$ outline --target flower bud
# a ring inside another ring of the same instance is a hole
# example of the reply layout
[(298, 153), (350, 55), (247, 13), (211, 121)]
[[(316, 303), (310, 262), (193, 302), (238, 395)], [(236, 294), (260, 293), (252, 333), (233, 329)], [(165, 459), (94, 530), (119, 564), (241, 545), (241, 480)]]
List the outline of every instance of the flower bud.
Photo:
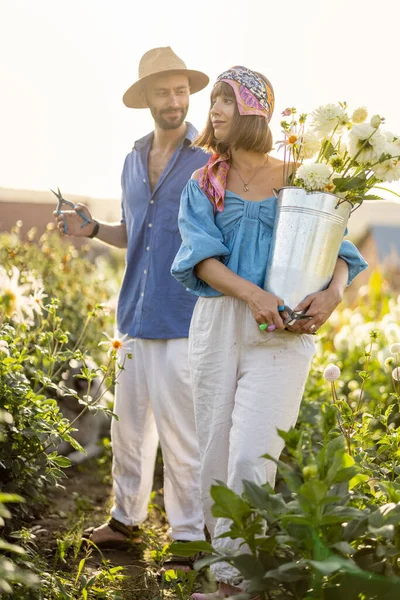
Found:
[(313, 465), (308, 465), (304, 467), (303, 467), (302, 471), (304, 479), (308, 479), (316, 477), (318, 473), (318, 469), (316, 465), (312, 464)]
[(385, 361), (385, 363), (384, 363), (386, 367), (392, 367), (395, 363), (395, 361), (393, 357), (388, 357)]
[(400, 353), (400, 343), (395, 343), (390, 346), (390, 352), (395, 355)]
[(378, 115), (374, 115), (371, 119), (370, 123), (372, 127), (377, 129), (381, 125), (382, 121), (381, 117)]
[(332, 364), (328, 364), (324, 371), (323, 375), (325, 379), (326, 380), (331, 382), (336, 380), (340, 377), (341, 371), (339, 367), (331, 363)]
[(400, 367), (396, 367), (392, 372), (392, 376), (395, 381), (399, 382), (400, 380)]
[(368, 116), (367, 108), (363, 107), (359, 107), (354, 111), (352, 116), (351, 118), (353, 122), (353, 123), (358, 124), (364, 123)]

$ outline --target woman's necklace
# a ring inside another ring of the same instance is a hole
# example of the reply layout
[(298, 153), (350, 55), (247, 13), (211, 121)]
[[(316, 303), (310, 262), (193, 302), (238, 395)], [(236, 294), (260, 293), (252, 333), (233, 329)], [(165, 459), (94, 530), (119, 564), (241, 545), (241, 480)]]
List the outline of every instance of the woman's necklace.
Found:
[(243, 184), (243, 191), (248, 193), (249, 189), (249, 185), (259, 171), (268, 164), (269, 154), (264, 164), (259, 167), (254, 173), (250, 179), (246, 182), (241, 175), (237, 168), (232, 164), (231, 165), (231, 166), (237, 173)]

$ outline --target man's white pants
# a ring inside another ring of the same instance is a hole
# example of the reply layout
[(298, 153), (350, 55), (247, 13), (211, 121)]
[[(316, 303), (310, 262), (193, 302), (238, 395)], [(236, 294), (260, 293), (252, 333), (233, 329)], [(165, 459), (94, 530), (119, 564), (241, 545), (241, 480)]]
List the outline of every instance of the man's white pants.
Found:
[(149, 500), (151, 495), (158, 440), (161, 446), (164, 464), (164, 497), (166, 511), (170, 526), (170, 535), (173, 539), (192, 540), (204, 539), (204, 523), (202, 509), (199, 501), (200, 493), (199, 477), (200, 469), (199, 455), (194, 416), (193, 402), (188, 364), (188, 340), (184, 338), (164, 340), (128, 339), (120, 353), (121, 362), (126, 354), (131, 353), (132, 359), (126, 358), (123, 371), (118, 375), (114, 411), (120, 420), (113, 419), (111, 429), (113, 460), (114, 505), (111, 512), (113, 517), (126, 525), (139, 525), (146, 519)]
[[(233, 297), (222, 296), (214, 298), (201, 298), (197, 301), (192, 319), (189, 337), (189, 357), (201, 458), (201, 494), (206, 523), (215, 547), (222, 551), (238, 549), (241, 541), (217, 537), (230, 528), (231, 521), (216, 519), (211, 513), (212, 501), (209, 488), (218, 480), (223, 481), (238, 494), (242, 493), (244, 479), (260, 484), (267, 482), (274, 486), (276, 469), (274, 462), (261, 457), (267, 453), (277, 459), (285, 444), (276, 429), (287, 430), (295, 424), (312, 357), (315, 351), (313, 336), (295, 334), (285, 331), (261, 332), (247, 304)], [(226, 563), (218, 563), (212, 567), (217, 581), (236, 584), (238, 572)]]

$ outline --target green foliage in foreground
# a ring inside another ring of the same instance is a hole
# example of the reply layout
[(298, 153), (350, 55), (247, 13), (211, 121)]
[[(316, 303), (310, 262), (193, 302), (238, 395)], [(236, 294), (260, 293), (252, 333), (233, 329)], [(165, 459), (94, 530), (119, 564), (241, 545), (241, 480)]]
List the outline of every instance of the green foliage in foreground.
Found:
[[(400, 354), (389, 350), (400, 342), (400, 297), (381, 293), (385, 282), (375, 273), (369, 287), (361, 292), (356, 309), (338, 311), (322, 332), (296, 428), (280, 434), (287, 446), (277, 465), (277, 485), (275, 491), (267, 484), (260, 486), (245, 481), (243, 494), (239, 496), (222, 484), (212, 487), (213, 516), (227, 518), (231, 528), (223, 537), (242, 540), (242, 548), (235, 554), (223, 554), (207, 543), (172, 544), (171, 551), (190, 556), (200, 551), (210, 555), (197, 563), (197, 569), (222, 561), (230, 562), (250, 584), (243, 599), (253, 592), (260, 593), (262, 599), (397, 600), (400, 595), (400, 383), (392, 373), (399, 365)], [(324, 380), (323, 371), (328, 363), (335, 363), (342, 371), (340, 379), (329, 384)]]

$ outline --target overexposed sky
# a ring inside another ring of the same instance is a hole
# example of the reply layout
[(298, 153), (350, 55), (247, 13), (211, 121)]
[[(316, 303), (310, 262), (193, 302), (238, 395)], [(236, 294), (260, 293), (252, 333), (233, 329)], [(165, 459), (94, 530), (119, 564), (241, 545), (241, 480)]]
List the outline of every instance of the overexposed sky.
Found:
[[(250, 2), (235, 0), (152, 0), (0, 0), (0, 187), (43, 189), (59, 186), (64, 192), (103, 197), (120, 197), (120, 175), (124, 158), (136, 140), (153, 128), (149, 111), (127, 109), (122, 102), (122, 94), (136, 80), (139, 59), (150, 48), (169, 45), (191, 68), (205, 71), (213, 81), (219, 73), (235, 64), (242, 64), (266, 74), (273, 84), (276, 95), (276, 112), (271, 124), (275, 139), (280, 139), (279, 114), (287, 106), (297, 106), (301, 112), (309, 112), (322, 103), (346, 101), (354, 108), (364, 104), (372, 114), (378, 113), (385, 117), (387, 129), (400, 134), (400, 81), (398, 40), (400, 17), (400, 0), (254, 0)], [(205, 122), (211, 86), (192, 97), (188, 119), (200, 129)]]

